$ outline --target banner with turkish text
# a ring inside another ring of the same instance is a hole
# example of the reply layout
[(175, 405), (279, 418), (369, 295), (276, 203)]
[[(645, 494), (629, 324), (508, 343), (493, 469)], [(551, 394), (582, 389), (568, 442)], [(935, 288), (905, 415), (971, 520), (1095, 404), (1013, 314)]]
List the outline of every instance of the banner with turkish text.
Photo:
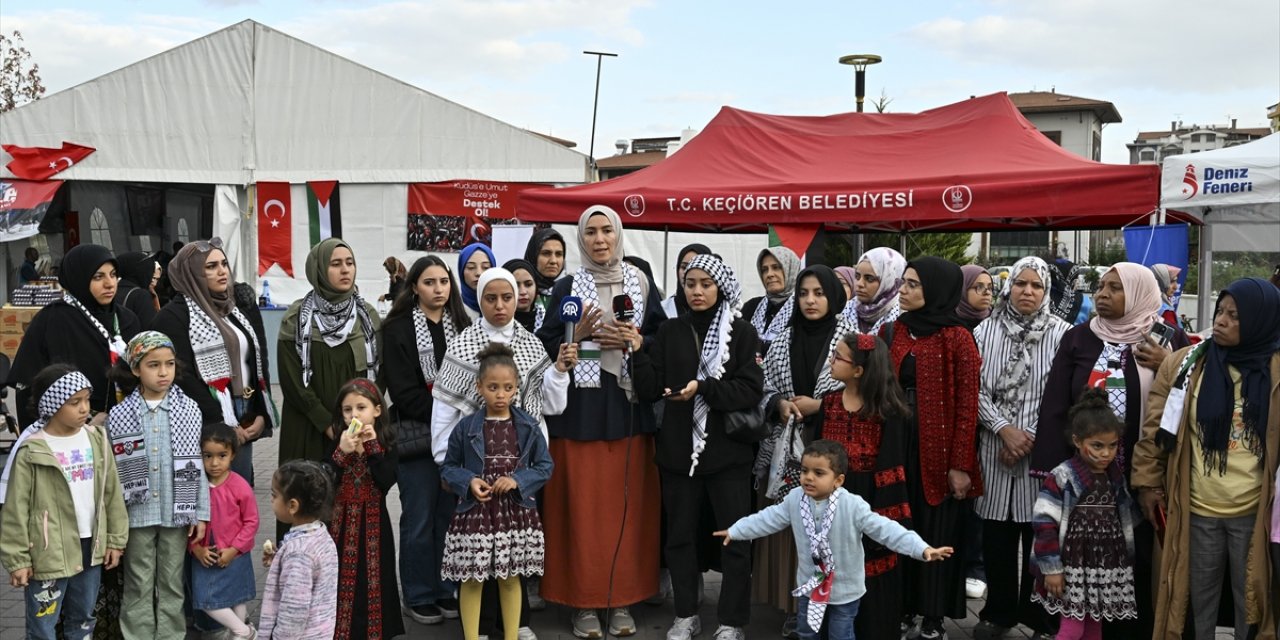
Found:
[(290, 185), (286, 182), (257, 182), (257, 197), (258, 261), (258, 276), (263, 275), (273, 264), (279, 264), (286, 274), (294, 276), (291, 258), (291, 208)]
[(0, 179), (0, 243), (31, 237), (37, 235), (41, 223), (63, 181), (46, 181), (10, 180)]
[(491, 225), (517, 223), (515, 216), (516, 197), (523, 190), (544, 186), (536, 183), (514, 183), (472, 180), (456, 180), (447, 182), (410, 184), (408, 194), (408, 213), (407, 248), (411, 250), (446, 252), (457, 252), (473, 242), (491, 243)]
[(12, 160), (5, 166), (18, 178), (37, 181), (45, 180), (59, 172), (69, 168), (95, 151), (96, 149), (63, 141), (61, 148), (25, 147), (7, 144), (2, 145), (3, 150), (12, 156)]
[(307, 183), (307, 194), (309, 221), (309, 228), (311, 245), (317, 245), (323, 240), (333, 237), (342, 238), (341, 213), (338, 185), (338, 181), (312, 181)]

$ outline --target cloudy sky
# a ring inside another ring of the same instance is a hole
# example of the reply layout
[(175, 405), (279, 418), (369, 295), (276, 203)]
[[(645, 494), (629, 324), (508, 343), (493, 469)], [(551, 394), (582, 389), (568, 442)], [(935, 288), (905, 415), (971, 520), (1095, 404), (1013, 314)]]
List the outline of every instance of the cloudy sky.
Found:
[(1103, 161), (1127, 163), (1125, 144), (1140, 130), (1165, 129), (1171, 120), (1265, 126), (1266, 107), (1280, 101), (1280, 4), (1272, 0), (1149, 0), (1049, 2), (1014, 0), (907, 2), (827, 1), (795, 3), (712, 0), (436, 0), (416, 2), (325, 0), (172, 0), (164, 3), (135, 0), (4, 0), (0, 5), (0, 30), (20, 30), (50, 92), (67, 88), (244, 19), (250, 18), (512, 124), (577, 141), (584, 151), (589, 140), (596, 61), (580, 52), (595, 49), (620, 54), (603, 62), (596, 155), (611, 155), (615, 139), (675, 135), (685, 128), (700, 129), (723, 105), (781, 114), (825, 114), (853, 110), (853, 71), (835, 61), (847, 53), (876, 53), (885, 61), (869, 70), (868, 94), (889, 96), (891, 111), (916, 111), (996, 91), (1046, 90), (1114, 102), (1125, 121), (1105, 128)]

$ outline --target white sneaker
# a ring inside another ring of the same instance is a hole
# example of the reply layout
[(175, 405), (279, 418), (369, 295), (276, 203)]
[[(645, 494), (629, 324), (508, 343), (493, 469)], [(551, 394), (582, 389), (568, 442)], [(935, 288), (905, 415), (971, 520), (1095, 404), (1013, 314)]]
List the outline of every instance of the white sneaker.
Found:
[(534, 631), (529, 627), (520, 627), (518, 630), (518, 640), (537, 640), (537, 637)]
[(597, 640), (603, 637), (603, 634), (598, 616), (595, 610), (591, 609), (582, 609), (575, 612), (572, 620), (573, 630), (573, 635), (579, 638), (591, 640)]
[(987, 592), (987, 587), (985, 581), (975, 578), (967, 578), (965, 582), (965, 587), (966, 597), (970, 599), (980, 599), (985, 597)]
[(745, 635), (741, 627), (732, 627), (724, 625), (719, 625), (714, 635), (714, 640), (745, 640)]
[(666, 640), (690, 640), (701, 632), (700, 617), (697, 615), (687, 617), (676, 617), (672, 625), (669, 629), (666, 635)]
[(633, 635), (637, 632), (636, 624), (627, 607), (619, 607), (612, 610), (609, 622), (609, 634), (616, 637), (621, 637)]

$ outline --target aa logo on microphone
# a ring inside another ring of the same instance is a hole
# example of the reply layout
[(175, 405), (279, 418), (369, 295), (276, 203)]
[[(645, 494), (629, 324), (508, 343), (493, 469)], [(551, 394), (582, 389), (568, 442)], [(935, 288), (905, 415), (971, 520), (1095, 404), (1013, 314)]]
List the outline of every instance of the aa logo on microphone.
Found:
[(569, 316), (578, 316), (581, 312), (579, 305), (573, 301), (565, 301), (561, 307), (562, 315)]

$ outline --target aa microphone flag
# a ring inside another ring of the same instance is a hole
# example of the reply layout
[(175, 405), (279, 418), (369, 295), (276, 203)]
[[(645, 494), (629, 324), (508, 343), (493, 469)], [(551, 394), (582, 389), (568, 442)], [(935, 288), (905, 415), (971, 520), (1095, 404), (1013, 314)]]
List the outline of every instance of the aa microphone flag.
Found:
[(341, 212), (338, 185), (338, 181), (314, 181), (307, 183), (307, 194), (309, 218), (310, 241), (312, 246), (318, 245), (324, 239), (342, 237)]

